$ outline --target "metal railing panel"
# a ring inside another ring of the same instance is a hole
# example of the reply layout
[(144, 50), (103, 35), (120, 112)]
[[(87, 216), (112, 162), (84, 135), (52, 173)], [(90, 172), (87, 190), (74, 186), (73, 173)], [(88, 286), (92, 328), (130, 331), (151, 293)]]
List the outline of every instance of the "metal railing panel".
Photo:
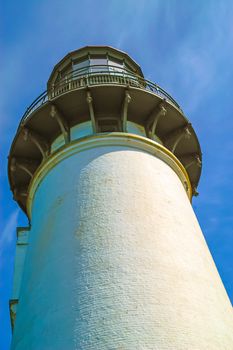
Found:
[(40, 107), (48, 101), (51, 101), (58, 96), (67, 92), (81, 88), (96, 85), (113, 84), (130, 86), (142, 89), (153, 93), (167, 100), (182, 112), (181, 108), (177, 103), (166, 91), (156, 84), (124, 68), (116, 70), (112, 69), (116, 67), (108, 65), (104, 66), (93, 65), (88, 68), (82, 68), (69, 73), (49, 89), (45, 91), (35, 99), (25, 112), (20, 122), (20, 126), (24, 125), (33, 111), (34, 111)]

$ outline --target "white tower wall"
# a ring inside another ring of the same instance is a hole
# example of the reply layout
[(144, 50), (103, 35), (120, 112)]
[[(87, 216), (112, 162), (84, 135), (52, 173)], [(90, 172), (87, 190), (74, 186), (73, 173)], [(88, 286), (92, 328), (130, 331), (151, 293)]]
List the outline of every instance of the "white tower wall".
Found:
[(21, 288), (12, 346), (14, 350), (36, 349), (121, 350), (157, 350), (217, 350), (233, 348), (233, 320), (231, 306), (195, 216), (185, 189), (185, 174), (168, 151), (154, 142), (144, 138), (130, 135), (119, 137), (112, 135), (93, 137), (80, 142), (73, 143), (54, 154), (36, 174), (30, 188), (28, 210), (31, 214), (31, 232)]

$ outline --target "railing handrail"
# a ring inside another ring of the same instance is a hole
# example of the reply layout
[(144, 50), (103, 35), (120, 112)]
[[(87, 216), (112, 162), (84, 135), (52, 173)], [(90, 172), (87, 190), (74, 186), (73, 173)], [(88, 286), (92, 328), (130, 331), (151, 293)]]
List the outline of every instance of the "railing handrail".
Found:
[[(99, 73), (104, 73), (104, 72), (113, 74), (116, 73), (126, 73), (131, 76), (133, 76), (139, 79), (144, 80), (145, 80), (144, 77), (143, 77), (132, 71), (124, 67), (120, 67), (120, 66), (101, 64), (103, 65), (98, 64), (100, 65), (90, 65), (80, 68), (73, 70), (69, 72), (56, 83), (58, 84), (54, 84), (54, 88), (62, 82), (67, 82), (67, 79), (80, 76)], [(91, 69), (95, 68), (99, 68), (102, 67), (106, 67), (106, 70), (99, 70), (95, 72), (92, 72)], [(109, 70), (109, 68), (113, 68), (115, 70)]]
[[(26, 110), (20, 122), (20, 126), (24, 124), (31, 112), (39, 107), (49, 100), (52, 93), (58, 89), (63, 87), (71, 82), (75, 82), (82, 78), (89, 80), (89, 78), (93, 76), (104, 75), (122, 77), (131, 79), (127, 82), (130, 83), (130, 80), (142, 84), (140, 87), (146, 90), (149, 90), (159, 95), (159, 93), (161, 94), (171, 102), (176, 107), (181, 110), (180, 106), (177, 103), (167, 92), (158, 85), (131, 71), (125, 68), (118, 67), (113, 65), (91, 65), (86, 67), (80, 68), (68, 73), (65, 77), (55, 84), (48, 90), (46, 90), (35, 99), (29, 106)], [(90, 70), (96, 67), (98, 70), (94, 71)], [(101, 70), (98, 69), (103, 67), (107, 69)], [(116, 70), (109, 70), (109, 68), (113, 68)], [(120, 85), (121, 83), (119, 80), (118, 82)], [(90, 84), (90, 81), (87, 82)], [(103, 84), (103, 82), (100, 83)]]

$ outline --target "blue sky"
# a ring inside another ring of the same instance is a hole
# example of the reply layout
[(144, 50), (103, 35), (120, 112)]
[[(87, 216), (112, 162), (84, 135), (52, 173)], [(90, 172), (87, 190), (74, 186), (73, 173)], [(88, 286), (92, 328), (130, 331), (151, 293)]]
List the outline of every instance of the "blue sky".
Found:
[(232, 247), (233, 233), (233, 211), (232, 207), (233, 189), (233, 164), (232, 160), (233, 148), (233, 101), (232, 97), (233, 85), (233, 2), (229, 0), (198, 0), (194, 1), (180, 0), (97, 0), (70, 0), (64, 1), (46, 0), (34, 1), (0, 0), (0, 74), (1, 78), (0, 91), (0, 141), (0, 208), (0, 350), (8, 350), (11, 336), (8, 303), (11, 293), (13, 266), (15, 247), (15, 229), (17, 225), (27, 225), (27, 220), (12, 199), (7, 178), (7, 157), (11, 143), (20, 119), (26, 108), (46, 87), (46, 82), (53, 67), (66, 53), (82, 46), (91, 45), (110, 45), (128, 52), (140, 65), (146, 78), (158, 83), (176, 99), (193, 125), (199, 138), (203, 154), (203, 170), (199, 188), (200, 195), (193, 202), (193, 206), (214, 259), (230, 298), (233, 302), (233, 251)]

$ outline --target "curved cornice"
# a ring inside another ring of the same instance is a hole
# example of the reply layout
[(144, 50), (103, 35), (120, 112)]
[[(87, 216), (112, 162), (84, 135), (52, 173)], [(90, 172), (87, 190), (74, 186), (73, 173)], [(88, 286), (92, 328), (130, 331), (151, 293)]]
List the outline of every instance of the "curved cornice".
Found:
[(125, 146), (144, 151), (162, 160), (173, 169), (180, 179), (190, 200), (192, 197), (192, 187), (187, 173), (184, 167), (178, 159), (166, 148), (160, 144), (147, 138), (133, 134), (118, 132), (106, 134), (100, 134), (87, 137), (73, 141), (67, 145), (64, 146), (47, 158), (39, 167), (36, 171), (30, 183), (28, 193), (26, 206), (29, 219), (31, 218), (31, 212), (34, 195), (39, 185), (48, 172), (63, 160), (77, 153), (93, 148), (107, 146)]

